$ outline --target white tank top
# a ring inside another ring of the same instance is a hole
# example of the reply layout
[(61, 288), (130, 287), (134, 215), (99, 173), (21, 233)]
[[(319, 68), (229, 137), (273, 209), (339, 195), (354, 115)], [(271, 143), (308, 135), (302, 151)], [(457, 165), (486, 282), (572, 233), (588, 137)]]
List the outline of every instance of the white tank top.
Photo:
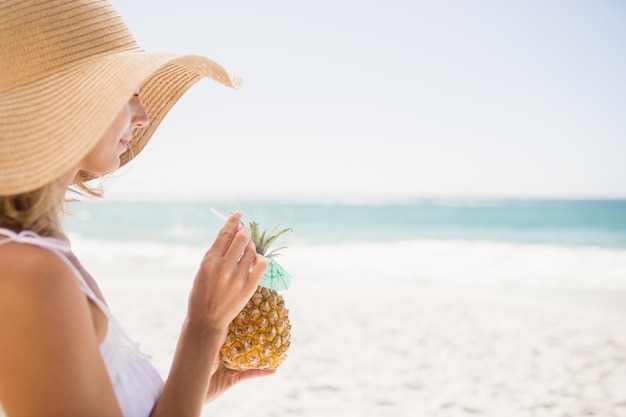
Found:
[(160, 394), (163, 383), (161, 376), (148, 359), (139, 349), (137, 344), (130, 339), (109, 309), (93, 292), (80, 272), (69, 259), (66, 254), (70, 253), (70, 246), (69, 242), (55, 238), (43, 237), (33, 232), (27, 231), (16, 233), (7, 229), (0, 228), (0, 235), (8, 237), (0, 240), (0, 245), (9, 242), (14, 242), (35, 245), (51, 251), (63, 259), (74, 272), (83, 292), (101, 309), (108, 319), (108, 327), (106, 336), (100, 347), (100, 351), (111, 381), (120, 407), (124, 417), (145, 417), (149, 416)]

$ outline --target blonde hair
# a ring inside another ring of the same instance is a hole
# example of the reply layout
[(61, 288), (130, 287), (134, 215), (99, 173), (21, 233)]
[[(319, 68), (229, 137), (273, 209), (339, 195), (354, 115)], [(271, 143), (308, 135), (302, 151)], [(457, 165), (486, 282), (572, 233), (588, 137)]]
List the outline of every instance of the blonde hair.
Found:
[(54, 237), (60, 237), (62, 233), (60, 224), (61, 222), (60, 218), (63, 211), (63, 201), (64, 191), (59, 181), (54, 181), (32, 191), (13, 195), (0, 196), (0, 226), (19, 232), (25, 230), (29, 230), (37, 233), (43, 236)]
[(99, 178), (104, 178), (86, 171), (80, 170), (76, 175), (72, 183), (73, 188), (69, 190), (80, 195), (95, 197), (99, 197), (100, 198), (104, 196), (104, 193), (102, 189), (102, 185), (96, 188), (87, 183), (90, 181)]
[[(36, 189), (23, 193), (5, 196), (0, 196), (0, 226), (18, 232), (25, 230), (32, 231), (42, 236), (63, 238), (61, 223), (62, 216), (65, 212), (64, 206), (66, 190), (60, 180), (56, 180)], [(81, 171), (73, 179), (71, 191), (81, 195), (96, 197), (103, 197), (102, 189), (94, 188), (87, 184), (88, 179), (94, 178)]]

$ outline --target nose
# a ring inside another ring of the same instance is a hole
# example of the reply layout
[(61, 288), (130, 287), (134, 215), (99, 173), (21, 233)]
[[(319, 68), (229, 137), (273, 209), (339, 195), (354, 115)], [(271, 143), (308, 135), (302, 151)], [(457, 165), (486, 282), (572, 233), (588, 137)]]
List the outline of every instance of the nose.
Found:
[(131, 111), (131, 126), (134, 128), (141, 128), (146, 127), (149, 123), (149, 118), (145, 108), (139, 96), (133, 96), (130, 101), (129, 104)]

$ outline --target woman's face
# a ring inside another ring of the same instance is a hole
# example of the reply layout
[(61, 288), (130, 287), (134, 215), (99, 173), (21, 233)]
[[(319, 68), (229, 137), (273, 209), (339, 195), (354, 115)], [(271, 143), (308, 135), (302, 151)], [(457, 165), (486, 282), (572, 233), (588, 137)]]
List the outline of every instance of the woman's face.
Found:
[(148, 124), (149, 120), (145, 109), (137, 93), (128, 102), (104, 134), (96, 145), (79, 164), (79, 169), (95, 174), (102, 175), (115, 171), (120, 165), (120, 155), (126, 151), (134, 129), (144, 127)]

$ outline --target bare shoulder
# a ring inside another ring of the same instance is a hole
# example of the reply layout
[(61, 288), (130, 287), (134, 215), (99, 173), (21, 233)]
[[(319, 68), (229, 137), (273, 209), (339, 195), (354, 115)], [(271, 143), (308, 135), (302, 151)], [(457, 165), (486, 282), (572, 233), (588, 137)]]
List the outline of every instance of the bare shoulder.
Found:
[[(36, 298), (41, 296), (50, 299), (64, 290), (73, 293), (79, 288), (72, 269), (56, 254), (48, 250), (33, 245), (14, 243), (0, 245), (0, 285), (0, 296), (10, 297), (15, 301), (22, 296), (26, 296)], [(50, 289), (56, 289), (51, 294)]]
[(32, 245), (8, 243), (0, 246), (0, 317), (11, 317), (3, 321), (0, 330), (0, 396), (7, 413), (11, 415), (119, 415), (119, 410), (99, 349), (87, 300), (71, 267), (55, 253)]
[[(11, 268), (48, 266), (48, 262), (52, 266), (56, 264), (60, 265), (65, 263), (59, 256), (48, 250), (32, 244), (14, 243), (11, 242), (0, 245), (0, 266)], [(36, 265), (40, 262), (47, 264), (45, 265)]]
[[(86, 319), (90, 319), (87, 301), (71, 268), (60, 256), (48, 250), (33, 245), (14, 243), (0, 245), (0, 316), (11, 316), (13, 320), (0, 328), (0, 334), (8, 331), (12, 328), (17, 331), (28, 328), (40, 334), (52, 325), (59, 327), (71, 327), (86, 314)], [(71, 318), (73, 313), (74, 319), (64, 321), (58, 319), (62, 317)]]
[(76, 324), (84, 319), (91, 320), (87, 301), (73, 270), (59, 255), (34, 245), (14, 243), (0, 245), (0, 315), (9, 315), (14, 319), (0, 330), (0, 334), (7, 331), (12, 327), (16, 330), (31, 328), (33, 332), (43, 335), (46, 329), (56, 327), (58, 332), (65, 327), (76, 328)]

